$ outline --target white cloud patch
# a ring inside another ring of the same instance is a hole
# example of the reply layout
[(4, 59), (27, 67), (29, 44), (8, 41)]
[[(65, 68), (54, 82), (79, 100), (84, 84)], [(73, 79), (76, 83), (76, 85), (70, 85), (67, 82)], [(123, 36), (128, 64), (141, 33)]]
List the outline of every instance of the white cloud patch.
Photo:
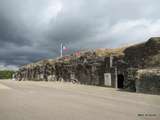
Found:
[(8, 65), (0, 64), (0, 70), (15, 70), (13, 71), (18, 70), (18, 67), (14, 65)]
[(117, 36), (115, 38), (120, 46), (121, 43), (122, 44), (131, 44), (141, 42), (145, 40), (147, 40), (151, 37), (160, 36), (160, 19), (155, 20), (151, 20), (142, 19), (138, 20), (131, 20), (127, 21), (119, 22), (111, 27), (109, 35), (109, 37)]
[(58, 14), (62, 11), (63, 7), (62, 3), (60, 2), (58, 2), (54, 3), (56, 2), (51, 2), (47, 8), (43, 10), (45, 11), (43, 11), (41, 16), (42, 18), (42, 24), (46, 24), (47, 22), (47, 24), (53, 19), (56, 21)]

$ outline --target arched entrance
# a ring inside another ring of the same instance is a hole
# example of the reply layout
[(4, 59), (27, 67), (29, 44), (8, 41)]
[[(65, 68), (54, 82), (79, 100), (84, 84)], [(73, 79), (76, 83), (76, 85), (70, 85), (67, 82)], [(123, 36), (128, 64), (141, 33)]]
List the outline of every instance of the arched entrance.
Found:
[(118, 88), (123, 89), (124, 87), (124, 75), (122, 74), (118, 74), (118, 78), (117, 85)]

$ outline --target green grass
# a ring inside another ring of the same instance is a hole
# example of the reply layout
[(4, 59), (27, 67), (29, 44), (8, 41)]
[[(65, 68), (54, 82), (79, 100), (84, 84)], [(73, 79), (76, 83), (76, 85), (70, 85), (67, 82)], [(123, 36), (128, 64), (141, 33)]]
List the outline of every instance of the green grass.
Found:
[(12, 76), (14, 73), (14, 71), (6, 70), (1, 70), (0, 73), (0, 79), (8, 79), (12, 78)]

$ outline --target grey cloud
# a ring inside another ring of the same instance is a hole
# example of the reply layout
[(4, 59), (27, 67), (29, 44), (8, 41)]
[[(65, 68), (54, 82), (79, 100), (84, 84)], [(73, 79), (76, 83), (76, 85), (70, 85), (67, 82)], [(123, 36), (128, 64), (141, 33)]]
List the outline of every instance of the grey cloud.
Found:
[(60, 43), (63, 42), (69, 49), (69, 51), (65, 53), (68, 54), (79, 49), (95, 48), (104, 47), (116, 47), (127, 44), (140, 42), (145, 40), (152, 36), (156, 36), (160, 35), (158, 31), (160, 31), (160, 14), (158, 13), (160, 10), (159, 6), (160, 4), (159, 0), (102, 0), (68, 0), (26, 0), (1, 0), (0, 4), (0, 62), (4, 66), (8, 65), (19, 66), (28, 63), (33, 62), (40, 59), (47, 58), (51, 58), (55, 57), (59, 55), (59, 51)]

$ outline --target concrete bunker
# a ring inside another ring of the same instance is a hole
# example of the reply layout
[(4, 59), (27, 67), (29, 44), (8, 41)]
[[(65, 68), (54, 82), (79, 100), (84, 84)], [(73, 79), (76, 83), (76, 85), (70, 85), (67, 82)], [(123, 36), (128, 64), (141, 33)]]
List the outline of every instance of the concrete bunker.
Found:
[(160, 37), (155, 37), (150, 39), (146, 42), (127, 47), (115, 49), (101, 49), (93, 51), (82, 51), (79, 56), (72, 54), (66, 58), (66, 56), (61, 58), (42, 60), (35, 63), (28, 64), (23, 66), (18, 70), (14, 77), (18, 80), (32, 80), (61, 81), (62, 79), (65, 81), (70, 82), (73, 80), (78, 80), (78, 83), (83, 84), (95, 85), (111, 87), (126, 90), (126, 91), (146, 93), (159, 94), (160, 92), (160, 52)]

